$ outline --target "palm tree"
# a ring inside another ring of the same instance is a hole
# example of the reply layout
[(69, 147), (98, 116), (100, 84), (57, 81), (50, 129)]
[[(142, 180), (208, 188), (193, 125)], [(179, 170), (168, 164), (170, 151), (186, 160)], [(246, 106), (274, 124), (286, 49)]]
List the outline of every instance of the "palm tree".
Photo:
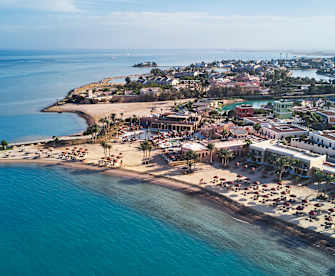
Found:
[(148, 143), (147, 148), (148, 156), (150, 159), (151, 152), (153, 148), (153, 147), (151, 143)]
[(110, 115), (110, 119), (112, 120), (113, 123), (115, 120), (116, 114), (115, 113), (111, 113)]
[(249, 139), (246, 139), (245, 142), (245, 146), (244, 144), (243, 148), (246, 152), (249, 151), (250, 146), (253, 142)]
[(213, 161), (213, 152), (215, 149), (215, 145), (213, 143), (209, 143), (207, 146), (208, 149), (210, 153), (210, 162), (212, 165)]
[(147, 151), (149, 147), (149, 143), (148, 141), (144, 141), (140, 143), (140, 147), (143, 153), (143, 159), (145, 159), (147, 154)]
[(107, 143), (104, 141), (103, 140), (100, 144), (103, 148), (104, 150), (104, 154), (106, 158), (107, 156)]
[(261, 127), (262, 126), (258, 123), (257, 123), (253, 125), (253, 129), (258, 133), (260, 131)]
[(91, 130), (92, 136), (93, 141), (95, 142), (99, 131), (99, 126), (96, 124), (95, 124), (91, 126)]
[(329, 184), (335, 181), (335, 179), (334, 175), (330, 174), (324, 173), (325, 174), (324, 176), (325, 184), (324, 189), (324, 193), (327, 194), (328, 190), (328, 188)]
[(279, 158), (275, 159), (274, 163), (277, 169), (277, 172), (279, 180), (280, 181), (282, 180), (282, 176), (283, 174), (287, 169), (290, 165), (291, 164), (290, 160), (286, 157), (277, 157)]
[(223, 129), (223, 131), (221, 133), (222, 136), (225, 140), (228, 136), (229, 138), (230, 133), (225, 129)]
[(138, 116), (134, 115), (133, 114), (132, 119), (133, 117), (132, 122), (134, 126), (137, 124), (137, 117)]
[(8, 145), (7, 141), (6, 140), (2, 140), (1, 143), (3, 151), (4, 150), (6, 150)]
[(101, 123), (102, 123), (103, 129), (105, 134), (109, 133), (108, 132), (108, 120), (106, 118), (102, 118), (98, 121)]
[(326, 176), (325, 176), (324, 172), (319, 169), (314, 169), (312, 177), (313, 177), (313, 181), (316, 182), (317, 182), (318, 186), (318, 194), (320, 191), (321, 183), (324, 181)]
[(190, 150), (186, 152), (184, 157), (185, 157), (186, 161), (187, 159), (187, 164), (189, 168), (189, 170), (192, 170), (192, 166), (195, 166), (196, 162), (200, 161), (199, 160), (199, 156), (194, 151)]
[(217, 153), (218, 158), (221, 159), (222, 165), (223, 167), (227, 166), (227, 164), (229, 160), (229, 159), (233, 158), (234, 155), (232, 151), (229, 151), (225, 149), (220, 149)]
[(108, 150), (108, 156), (110, 157), (111, 154), (112, 144), (108, 143), (106, 146)]
[(124, 114), (122, 111), (120, 114), (121, 122), (123, 120), (123, 116)]

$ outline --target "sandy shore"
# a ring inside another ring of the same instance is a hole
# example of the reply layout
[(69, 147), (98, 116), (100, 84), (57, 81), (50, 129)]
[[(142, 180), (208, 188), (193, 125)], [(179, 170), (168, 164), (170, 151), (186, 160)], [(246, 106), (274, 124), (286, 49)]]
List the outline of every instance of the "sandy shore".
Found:
[(170, 111), (171, 107), (173, 107), (175, 102), (178, 104), (189, 100), (168, 101), (148, 102), (117, 103), (109, 104), (68, 104), (57, 106), (51, 106), (46, 108), (41, 111), (46, 112), (67, 112), (76, 113), (81, 116), (87, 115), (87, 118), (83, 117), (90, 123), (96, 121), (114, 112), (118, 118), (120, 114), (123, 113), (123, 118), (130, 117), (134, 115), (140, 117), (145, 116), (149, 116), (153, 113), (159, 113), (162, 111)]
[[(115, 113), (117, 117), (120, 117), (123, 112), (123, 118), (131, 117), (135, 115), (138, 117), (149, 116), (153, 113), (159, 113), (163, 112), (170, 111), (174, 104), (179, 104), (187, 102), (194, 99), (181, 99), (183, 100), (169, 101), (143, 102), (120, 103), (106, 104), (68, 104), (57, 106), (53, 105), (46, 108), (41, 111), (44, 112), (66, 112), (75, 113), (82, 117), (86, 120), (89, 125), (99, 121), (102, 118), (112, 113)], [(225, 105), (243, 101), (242, 99), (228, 99), (222, 100)]]
[(158, 185), (196, 197), (202, 200), (204, 204), (208, 204), (214, 207), (229, 213), (234, 217), (250, 223), (275, 229), (291, 237), (298, 238), (307, 243), (331, 254), (335, 255), (335, 239), (331, 237), (300, 226), (277, 217), (273, 217), (248, 206), (246, 206), (231, 198), (206, 187), (197, 185), (189, 182), (172, 178), (168, 176), (158, 175), (146, 172), (140, 172), (128, 169), (107, 169), (96, 166), (86, 164), (77, 162), (69, 162), (53, 160), (25, 160), (21, 159), (13, 160), (5, 160), (1, 159), (0, 164), (35, 164), (43, 166), (60, 166), (73, 169), (82, 170), (90, 170), (99, 173), (121, 177), (131, 179), (139, 179), (152, 184)]

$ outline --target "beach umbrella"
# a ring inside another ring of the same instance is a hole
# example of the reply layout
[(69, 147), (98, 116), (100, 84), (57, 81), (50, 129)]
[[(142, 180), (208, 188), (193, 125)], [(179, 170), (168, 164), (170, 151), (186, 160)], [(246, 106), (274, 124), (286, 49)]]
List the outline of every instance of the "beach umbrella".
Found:
[(317, 212), (315, 211), (310, 211), (309, 214), (311, 216), (316, 216), (317, 214)]
[(246, 178), (245, 180), (250, 181), (250, 178)]
[(263, 187), (268, 187), (268, 185), (267, 184), (263, 184)]
[(220, 178), (218, 176), (214, 176), (215, 179)]
[(308, 200), (304, 199), (303, 201), (302, 199), (302, 203), (306, 204), (307, 202), (308, 204)]
[(262, 184), (258, 181), (253, 182), (257, 185), (258, 185)]
[(335, 212), (335, 209), (333, 208), (331, 208), (327, 210), (330, 212)]
[(299, 205), (296, 209), (299, 210), (303, 210), (304, 208), (304, 207)]
[(330, 216), (329, 216), (325, 218), (327, 221), (332, 221), (332, 217)]
[(321, 203), (317, 203), (313, 206), (318, 207), (322, 207), (324, 205)]
[(292, 198), (298, 197), (294, 194), (291, 194), (290, 197), (294, 197)]
[(275, 191), (277, 190), (273, 187), (272, 186), (271, 191)]
[(256, 169), (257, 168), (253, 167), (251, 169), (254, 173)]
[(288, 202), (285, 202), (284, 205), (288, 207), (288, 206), (292, 205)]
[(226, 179), (224, 178), (220, 178), (221, 181), (226, 181)]
[(238, 178), (242, 178), (244, 176), (240, 175), (237, 175)]
[(286, 195), (286, 192), (284, 191), (281, 192), (282, 195)]
[(248, 167), (247, 163), (244, 167), (246, 170)]
[(238, 162), (236, 162), (236, 166), (240, 166), (240, 163)]

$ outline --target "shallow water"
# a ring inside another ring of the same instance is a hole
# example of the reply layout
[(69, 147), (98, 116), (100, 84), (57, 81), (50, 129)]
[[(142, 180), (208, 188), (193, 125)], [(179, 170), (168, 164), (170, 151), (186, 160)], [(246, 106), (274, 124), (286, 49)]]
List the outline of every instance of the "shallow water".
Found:
[(299, 241), (290, 238), (268, 228), (264, 229), (235, 219), (229, 215), (204, 204), (194, 197), (136, 180), (127, 180), (84, 171), (79, 171), (52, 166), (43, 168), (32, 165), (0, 165), (0, 219), (0, 275), (7, 275), (334, 275), (334, 259)]

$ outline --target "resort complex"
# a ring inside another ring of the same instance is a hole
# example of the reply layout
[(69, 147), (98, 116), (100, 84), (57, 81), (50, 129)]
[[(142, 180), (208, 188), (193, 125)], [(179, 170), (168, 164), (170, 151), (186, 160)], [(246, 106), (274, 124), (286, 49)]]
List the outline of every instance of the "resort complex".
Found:
[[(333, 125), (335, 116), (335, 105), (331, 95), (315, 96), (326, 92), (328, 88), (334, 89), (334, 83), (291, 77), (288, 68), (293, 66), (300, 67), (314, 62), (307, 60), (303, 63), (298, 58), (295, 63), (291, 60), (254, 61), (246, 62), (233, 60), (210, 63), (193, 64), (189, 66), (165, 69), (145, 63), (136, 67), (155, 67), (150, 73), (126, 77), (124, 83), (116, 84), (109, 78), (74, 89), (62, 100), (42, 111), (49, 112), (74, 112), (84, 117), (90, 125), (83, 134), (22, 143), (8, 143), (3, 141), (0, 156), (1, 162), (32, 162), (80, 166), (105, 173), (130, 174), (178, 187), (186, 187), (193, 192), (199, 191), (217, 196), (226, 202), (263, 216), (266, 221), (279, 221), (303, 235), (320, 235), (331, 244), (335, 236), (335, 136)], [(250, 96), (263, 96), (264, 105), (256, 106), (244, 100)], [(302, 90), (311, 97), (286, 97)], [(292, 88), (291, 93), (281, 85), (283, 81)], [(284, 90), (286, 96), (279, 97), (279, 88)], [(212, 68), (223, 69), (219, 72)], [(316, 94), (314, 87), (319, 87)]]

